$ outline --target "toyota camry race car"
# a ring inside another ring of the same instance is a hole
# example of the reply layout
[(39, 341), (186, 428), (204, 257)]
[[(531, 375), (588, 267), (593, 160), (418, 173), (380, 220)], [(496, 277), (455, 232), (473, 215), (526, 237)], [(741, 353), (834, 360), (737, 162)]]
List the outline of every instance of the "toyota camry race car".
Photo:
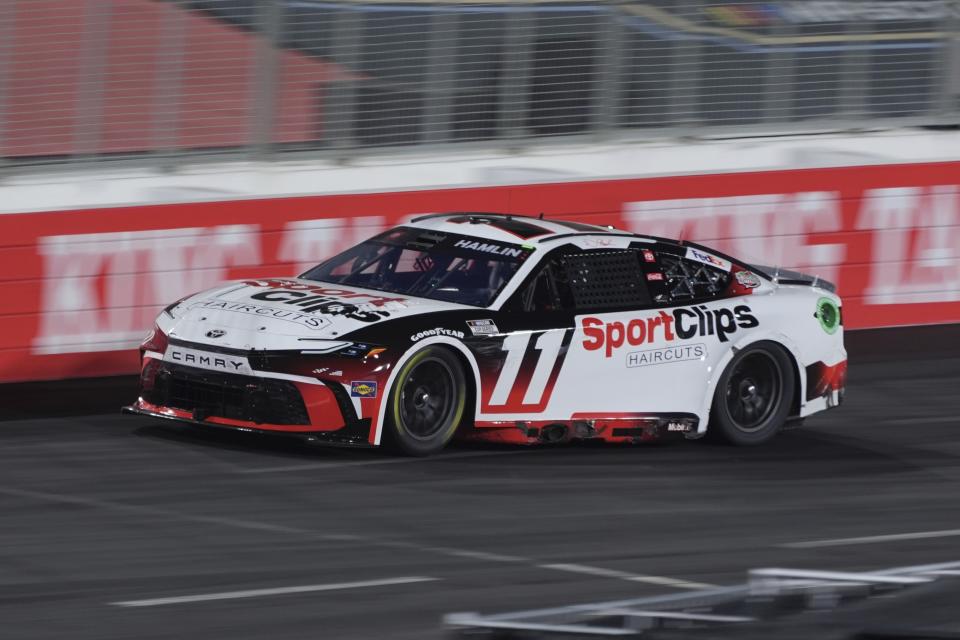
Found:
[(421, 217), (373, 237), (296, 277), (238, 281), (182, 299), (163, 310), (141, 348), (140, 395), (125, 411), (204, 425), (299, 434), (312, 440), (341, 445), (392, 445), (408, 454), (423, 455), (441, 450), (459, 430), (465, 437), (514, 443), (559, 442), (576, 438), (637, 443), (671, 435), (692, 438), (709, 433), (736, 445), (765, 443), (787, 423), (841, 403), (847, 374), (840, 301), (831, 284), (803, 274), (750, 265), (699, 245), (577, 223), (497, 214), (440, 214)]

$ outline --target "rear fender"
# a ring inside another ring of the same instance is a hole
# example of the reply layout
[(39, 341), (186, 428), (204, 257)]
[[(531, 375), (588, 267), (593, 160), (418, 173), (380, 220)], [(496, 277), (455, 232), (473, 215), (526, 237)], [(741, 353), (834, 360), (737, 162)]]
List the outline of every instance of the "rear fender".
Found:
[(804, 373), (800, 351), (796, 343), (786, 335), (780, 332), (769, 331), (755, 331), (739, 339), (727, 349), (722, 358), (708, 376), (705, 395), (698, 414), (700, 418), (697, 434), (702, 435), (706, 433), (708, 426), (712, 402), (717, 383), (732, 359), (738, 352), (752, 344), (763, 341), (773, 342), (785, 348), (790, 354), (793, 360), (799, 388), (801, 405), (806, 393), (806, 377)]

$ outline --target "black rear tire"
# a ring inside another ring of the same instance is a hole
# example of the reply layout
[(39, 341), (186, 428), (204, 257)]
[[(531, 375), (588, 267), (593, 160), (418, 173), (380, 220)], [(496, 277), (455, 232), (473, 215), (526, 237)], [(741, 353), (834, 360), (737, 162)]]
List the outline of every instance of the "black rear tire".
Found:
[(441, 346), (430, 346), (417, 352), (403, 364), (395, 379), (388, 396), (385, 408), (386, 443), (396, 450), (411, 456), (427, 456), (441, 451), (454, 435), (463, 418), (466, 409), (467, 387), (465, 375), (458, 359), (449, 349)]
[(762, 445), (772, 439), (786, 422), (792, 405), (796, 374), (792, 360), (783, 347), (773, 342), (764, 341), (752, 344), (739, 351), (730, 362), (718, 381), (714, 394), (708, 433), (713, 439), (740, 446)]

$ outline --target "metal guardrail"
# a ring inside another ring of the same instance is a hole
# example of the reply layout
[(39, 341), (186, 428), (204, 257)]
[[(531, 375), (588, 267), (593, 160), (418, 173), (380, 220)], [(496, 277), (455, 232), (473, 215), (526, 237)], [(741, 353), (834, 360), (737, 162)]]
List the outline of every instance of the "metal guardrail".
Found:
[(878, 595), (894, 595), (907, 589), (930, 583), (942, 577), (960, 575), (960, 561), (865, 572), (846, 572), (775, 568), (752, 569), (745, 584), (667, 595), (498, 614), (455, 613), (444, 616), (444, 624), (454, 632), (474, 636), (481, 632), (495, 633), (497, 638), (572, 636), (585, 637), (636, 636), (650, 630), (679, 627), (689, 631), (772, 620), (811, 610), (820, 611), (834, 609)]
[(745, 135), (897, 126), (958, 124), (960, 114), (960, 0), (869, 1), (865, 0), (639, 0), (172, 0), (7, 0), (0, 8), (0, 155), (9, 164), (61, 164), (113, 158), (162, 158), (167, 164), (223, 153), (264, 158), (301, 151), (330, 153), (342, 157), (385, 148), (434, 148), (458, 144), (514, 146), (551, 138), (636, 139), (676, 136)]

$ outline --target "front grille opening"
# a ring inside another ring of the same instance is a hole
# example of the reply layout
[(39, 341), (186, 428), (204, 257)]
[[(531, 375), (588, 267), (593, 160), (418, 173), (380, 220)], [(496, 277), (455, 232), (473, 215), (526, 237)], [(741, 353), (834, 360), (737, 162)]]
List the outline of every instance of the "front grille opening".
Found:
[(141, 393), (146, 401), (158, 405), (192, 412), (194, 419), (201, 420), (211, 417), (218, 417), (262, 424), (306, 425), (310, 422), (301, 394), (292, 382), (208, 371), (169, 363), (161, 363), (145, 372), (141, 385)]
[(342, 384), (330, 381), (323, 381), (326, 387), (332, 391), (342, 415), (344, 419), (345, 423), (349, 424), (357, 421), (358, 417), (350, 396)]

